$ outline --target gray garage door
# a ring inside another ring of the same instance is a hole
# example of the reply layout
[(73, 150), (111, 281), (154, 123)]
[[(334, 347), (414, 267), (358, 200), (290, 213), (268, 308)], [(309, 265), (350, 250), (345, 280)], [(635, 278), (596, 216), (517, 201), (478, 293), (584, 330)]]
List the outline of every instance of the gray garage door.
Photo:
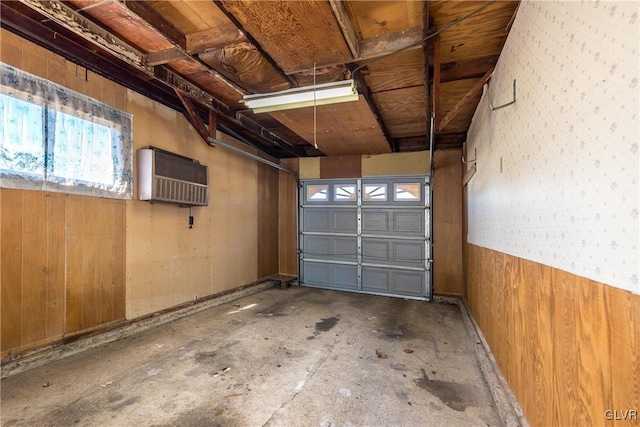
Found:
[(383, 177), (343, 180), (304, 180), (301, 187), (300, 204), (300, 283), (308, 286), (401, 297), (430, 300), (431, 296), (430, 192), (428, 176), (404, 176), (400, 177)]

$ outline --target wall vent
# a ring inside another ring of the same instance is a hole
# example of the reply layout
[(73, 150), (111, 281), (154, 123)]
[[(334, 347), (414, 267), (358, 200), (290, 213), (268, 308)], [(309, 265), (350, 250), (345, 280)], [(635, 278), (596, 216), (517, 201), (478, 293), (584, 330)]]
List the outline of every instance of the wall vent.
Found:
[(148, 147), (137, 150), (138, 180), (138, 192), (139, 200), (167, 202), (191, 206), (199, 205), (203, 206), (208, 205), (209, 196), (208, 169), (206, 165), (201, 165), (199, 161), (153, 147)]

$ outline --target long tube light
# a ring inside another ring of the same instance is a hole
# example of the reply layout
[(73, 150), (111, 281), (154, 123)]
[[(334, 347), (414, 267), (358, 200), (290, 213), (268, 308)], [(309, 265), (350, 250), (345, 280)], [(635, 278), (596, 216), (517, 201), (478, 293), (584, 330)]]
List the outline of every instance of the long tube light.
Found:
[(247, 107), (252, 109), (254, 113), (261, 113), (307, 107), (317, 105), (325, 105), (358, 100), (358, 93), (353, 79), (321, 84), (299, 88), (295, 88), (267, 94), (257, 94), (245, 95), (241, 100)]

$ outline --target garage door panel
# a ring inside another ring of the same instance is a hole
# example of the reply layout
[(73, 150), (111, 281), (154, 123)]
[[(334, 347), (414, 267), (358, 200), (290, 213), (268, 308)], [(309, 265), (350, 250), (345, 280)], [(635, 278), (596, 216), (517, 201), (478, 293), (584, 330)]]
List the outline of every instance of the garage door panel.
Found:
[(392, 282), (393, 290), (399, 293), (406, 294), (420, 295), (424, 293), (423, 287), (426, 280), (426, 271), (393, 271), (392, 274), (393, 278)]
[(349, 232), (353, 233), (357, 232), (357, 211), (354, 209), (341, 209), (334, 212), (332, 216), (332, 227), (333, 231), (338, 232)]
[(426, 272), (423, 270), (419, 271), (403, 270), (399, 270), (391, 268), (362, 266), (362, 276), (363, 280), (362, 287), (363, 291), (376, 292), (386, 291), (393, 294), (400, 295), (420, 296), (425, 294)]
[(425, 246), (425, 241), (408, 241), (396, 240), (391, 242), (391, 248), (392, 252), (391, 261), (396, 264), (419, 267), (424, 266), (426, 261)]
[(306, 209), (305, 212), (304, 218), (305, 231), (318, 232), (331, 232), (331, 218), (332, 214), (330, 210), (326, 209)]
[(389, 225), (390, 223), (389, 219), (390, 213), (385, 211), (371, 210), (363, 210), (362, 217), (362, 232), (372, 234), (384, 234), (389, 233), (390, 229)]
[(351, 261), (355, 262), (357, 259), (357, 239), (355, 236), (351, 237), (316, 235), (304, 235), (304, 252), (306, 258), (346, 261)]
[(305, 284), (319, 286), (334, 289), (357, 290), (358, 286), (358, 269), (356, 265), (347, 265), (315, 262), (303, 261), (304, 269)]
[(425, 229), (424, 211), (400, 211), (392, 213), (392, 230), (394, 234), (402, 234), (423, 236)]
[(390, 254), (390, 242), (384, 239), (362, 238), (362, 262), (375, 263), (385, 263), (389, 262)]
[(336, 232), (347, 233), (357, 233), (357, 213), (356, 209), (323, 208), (318, 208), (314, 207), (305, 209), (303, 218), (305, 231), (309, 232), (330, 233)]
[(363, 209), (362, 214), (363, 221), (362, 232), (364, 234), (393, 235), (404, 236), (414, 236), (419, 237), (425, 235), (425, 213), (424, 209), (409, 210), (389, 209), (385, 210), (377, 209)]
[(425, 266), (426, 257), (425, 250), (425, 243), (423, 240), (419, 241), (362, 237), (362, 263), (375, 264), (396, 265), (420, 268)]
[(377, 268), (363, 267), (362, 276), (363, 290), (373, 292), (389, 291), (390, 275), (390, 271), (387, 269)]

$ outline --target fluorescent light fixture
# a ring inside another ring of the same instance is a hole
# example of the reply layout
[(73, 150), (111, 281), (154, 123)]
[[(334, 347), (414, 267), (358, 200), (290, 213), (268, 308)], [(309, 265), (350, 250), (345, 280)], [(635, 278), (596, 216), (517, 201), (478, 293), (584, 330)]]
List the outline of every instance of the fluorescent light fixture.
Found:
[(262, 113), (283, 110), (307, 107), (317, 105), (324, 105), (358, 100), (358, 93), (356, 89), (354, 79), (321, 84), (313, 86), (292, 89), (265, 94), (259, 94), (245, 95), (241, 101), (249, 108), (253, 109), (253, 113)]

